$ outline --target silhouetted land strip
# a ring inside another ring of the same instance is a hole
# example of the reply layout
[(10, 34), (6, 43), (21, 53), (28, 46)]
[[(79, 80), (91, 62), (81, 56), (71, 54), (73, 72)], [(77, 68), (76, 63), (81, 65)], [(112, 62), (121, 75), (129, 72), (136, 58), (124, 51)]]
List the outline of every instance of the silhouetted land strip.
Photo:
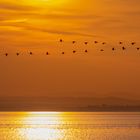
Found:
[[(82, 108), (81, 109), (81, 110), (88, 111), (100, 111), (100, 112), (104, 111), (109, 112), (107, 111), (112, 112), (139, 112), (140, 110), (140, 106), (120, 106), (122, 105), (118, 106), (113, 106), (103, 105), (101, 106), (90, 106)], [(79, 109), (80, 111), (80, 108)]]
[(0, 111), (56, 111), (60, 112), (58, 111), (71, 112), (140, 112), (140, 106), (107, 106), (109, 107), (105, 106), (107, 107), (100, 106), (96, 106), (80, 107), (55, 107), (39, 106), (35, 106), (21, 105), (23, 106), (19, 105), (21, 106), (12, 106), (8, 107), (2, 106), (0, 107)]
[(56, 98), (50, 97), (26, 97), (13, 97), (7, 98), (9, 97), (2, 97), (4, 98), (0, 98), (0, 111), (71, 111), (92, 112), (116, 112), (140, 112), (140, 104), (139, 100), (134, 100), (126, 99), (111, 97), (105, 98), (81, 97), (77, 98), (69, 97), (54, 97)]

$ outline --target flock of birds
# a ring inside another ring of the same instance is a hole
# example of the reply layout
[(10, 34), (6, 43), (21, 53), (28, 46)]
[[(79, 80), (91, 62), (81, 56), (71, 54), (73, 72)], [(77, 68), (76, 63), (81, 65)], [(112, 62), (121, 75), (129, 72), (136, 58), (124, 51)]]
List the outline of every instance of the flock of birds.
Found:
[[(122, 49), (124, 52), (127, 48), (121, 45), (125, 44), (123, 42), (119, 42), (119, 46), (120, 44)], [(34, 54), (31, 50), (28, 54), (32, 56)], [(136, 43), (137, 42), (131, 42), (131, 44), (133, 47)], [(60, 39), (59, 42), (62, 43), (65, 41), (62, 39)], [(112, 47), (112, 51), (115, 51), (117, 49), (114, 47)], [(16, 56), (18, 56), (22, 53), (18, 52), (17, 51)], [(86, 41), (86, 42), (83, 43), (86, 45), (88, 45), (90, 43)], [(100, 44), (105, 45), (108, 43), (104, 42), (103, 42)], [(9, 54), (10, 53), (6, 53), (2, 55), (8, 56)], [(88, 53), (88, 50), (86, 49), (83, 51), (86, 53)], [(76, 41), (72, 41), (72, 44), (76, 44)], [(95, 44), (98, 44), (99, 42), (98, 41), (94, 41)], [(104, 49), (100, 49), (101, 52), (106, 51)], [(63, 55), (66, 53), (63, 51), (60, 53)], [(76, 53), (78, 51), (74, 50), (73, 49), (73, 53)], [(46, 55), (50, 55), (50, 53), (48, 52), (46, 52)], [(137, 47), (136, 50), (140, 50), (140, 47)]]

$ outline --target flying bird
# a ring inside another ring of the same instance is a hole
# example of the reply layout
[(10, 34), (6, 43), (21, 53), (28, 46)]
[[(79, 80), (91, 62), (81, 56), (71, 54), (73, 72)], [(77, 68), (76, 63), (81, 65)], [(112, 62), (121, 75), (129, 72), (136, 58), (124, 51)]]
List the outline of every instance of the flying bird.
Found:
[(87, 43), (89, 42), (85, 42), (85, 45), (89, 44)]
[(133, 42), (130, 44), (134, 45), (137, 43)]
[(62, 54), (65, 54), (65, 52), (62, 52)]
[(8, 56), (8, 53), (5, 53), (5, 56)]
[(124, 43), (123, 42), (119, 42), (120, 45)]
[(124, 47), (122, 47), (122, 50), (126, 50), (126, 48)]
[(62, 38), (61, 40), (60, 38), (60, 42), (63, 42)]
[(73, 44), (77, 43), (75, 42), (77, 41), (72, 41)]
[(102, 49), (99, 51), (103, 52), (105, 50)]
[(137, 48), (137, 50), (140, 50), (140, 48)]
[(33, 55), (33, 52), (28, 53), (31, 55)]
[(46, 55), (49, 55), (49, 52), (46, 52)]
[(74, 53), (76, 53), (75, 49), (73, 52)]
[(87, 51), (89, 50), (85, 50), (85, 53), (89, 52)]
[(99, 41), (94, 41), (95, 44), (99, 43), (97, 42)]
[(115, 51), (115, 48), (112, 48), (112, 51)]
[(19, 54), (21, 53), (16, 53), (17, 56), (21, 55)]
[(105, 42), (101, 43), (104, 45), (107, 43)]

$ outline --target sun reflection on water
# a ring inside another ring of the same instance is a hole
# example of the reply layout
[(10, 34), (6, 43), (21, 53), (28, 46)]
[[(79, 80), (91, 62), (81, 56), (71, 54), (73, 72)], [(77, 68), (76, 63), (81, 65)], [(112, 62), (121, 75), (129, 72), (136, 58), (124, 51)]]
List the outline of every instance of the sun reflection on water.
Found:
[(61, 131), (57, 129), (43, 128), (29, 128), (25, 130), (21, 130), (22, 132), (20, 133), (24, 134), (24, 138), (27, 140), (33, 140), (31, 139), (38, 140), (54, 140), (63, 139), (63, 136), (61, 132), (59, 132)]
[(58, 112), (28, 112), (25, 117), (22, 118), (22, 124), (27, 127), (24, 127), (27, 129), (20, 129), (19, 132), (20, 135), (24, 135), (24, 138), (27, 140), (50, 140), (48, 139), (53, 140), (63, 139), (63, 134), (61, 130), (56, 127), (60, 127), (59, 126), (63, 120), (63, 114)]
[(109, 113), (105, 112), (100, 113), (90, 112), (64, 112), (66, 113), (60, 112), (62, 113), (56, 112), (0, 112), (0, 140), (94, 140), (105, 140), (109, 139), (114, 140), (132, 140), (130, 139), (140, 140), (139, 130), (140, 114), (138, 113)]

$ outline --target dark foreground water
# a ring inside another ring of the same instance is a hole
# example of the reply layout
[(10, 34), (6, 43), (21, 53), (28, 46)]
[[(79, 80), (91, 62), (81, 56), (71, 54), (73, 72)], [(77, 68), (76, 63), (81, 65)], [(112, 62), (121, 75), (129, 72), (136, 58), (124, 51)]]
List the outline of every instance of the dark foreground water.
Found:
[(0, 140), (140, 140), (140, 113), (115, 113), (117, 112), (112, 113), (102, 112), (103, 113), (83, 112), (79, 113), (79, 112), (75, 113), (65, 112), (23, 112), (17, 113), (19, 112), (0, 112)]

